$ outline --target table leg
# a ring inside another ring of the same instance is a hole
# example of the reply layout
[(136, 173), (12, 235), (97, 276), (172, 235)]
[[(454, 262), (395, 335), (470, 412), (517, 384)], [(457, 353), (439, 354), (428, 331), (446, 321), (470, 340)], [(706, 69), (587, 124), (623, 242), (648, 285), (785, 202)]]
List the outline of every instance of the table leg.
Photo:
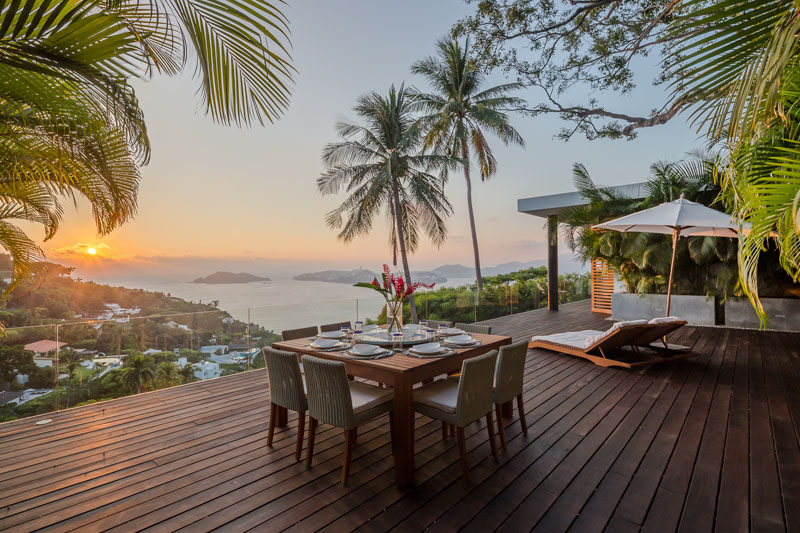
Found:
[(513, 401), (508, 401), (510, 402), (503, 403), (501, 406), (502, 416), (506, 418), (513, 418)]
[(285, 408), (280, 406), (276, 406), (276, 426), (281, 427), (285, 427), (288, 423), (288, 410)]
[(413, 400), (413, 383), (406, 377), (398, 377), (394, 384), (394, 411), (392, 419), (394, 426), (393, 430), (396, 479), (399, 484), (406, 485), (413, 485), (414, 471), (414, 423)]

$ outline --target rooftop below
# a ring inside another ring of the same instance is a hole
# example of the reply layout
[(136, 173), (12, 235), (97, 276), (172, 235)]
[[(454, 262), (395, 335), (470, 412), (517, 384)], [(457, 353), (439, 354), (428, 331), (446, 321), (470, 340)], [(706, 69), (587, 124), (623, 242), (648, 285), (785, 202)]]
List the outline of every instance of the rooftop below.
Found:
[[(564, 211), (571, 208), (587, 204), (586, 199), (580, 191), (571, 192), (540, 196), (518, 199), (518, 212), (524, 213), (540, 217), (547, 217), (553, 215), (559, 215)], [(606, 187), (619, 196), (634, 199), (640, 199), (646, 197), (647, 193), (646, 188), (647, 182), (641, 182), (632, 184), (608, 187)]]
[[(0, 424), (0, 530), (177, 530), (206, 531), (221, 527), (229, 531), (260, 530), (419, 530), (454, 531), (466, 526), (471, 530), (612, 531), (654, 530), (677, 531), (800, 530), (800, 351), (800, 334), (717, 328), (684, 327), (669, 341), (694, 346), (697, 358), (633, 371), (597, 367), (584, 360), (537, 350), (528, 352), (524, 392), (529, 429), (525, 437), (516, 418), (505, 420), (509, 448), (493, 461), (482, 423), (467, 427), (467, 444), (473, 482), (463, 481), (455, 439), (442, 441), (439, 423), (419, 415), (416, 421), (416, 487), (407, 490), (396, 485), (386, 415), (360, 428), (348, 488), (339, 486), (343, 444), (341, 431), (323, 426), (318, 433), (314, 467), (294, 463), (296, 417), (277, 432), (274, 447), (266, 447), (269, 396), (264, 369)], [(610, 324), (603, 316), (592, 314), (586, 301), (563, 305), (561, 311), (537, 310), (488, 321), (497, 333), (521, 339), (531, 335), (586, 329), (605, 329)]]

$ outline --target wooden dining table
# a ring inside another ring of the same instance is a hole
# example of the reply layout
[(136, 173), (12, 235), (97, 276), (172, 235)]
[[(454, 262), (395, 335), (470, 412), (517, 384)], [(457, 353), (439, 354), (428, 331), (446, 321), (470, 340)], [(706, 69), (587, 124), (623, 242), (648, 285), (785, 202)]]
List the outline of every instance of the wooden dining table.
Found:
[[(413, 484), (414, 472), (414, 428), (413, 389), (416, 384), (431, 380), (436, 376), (459, 371), (464, 360), (477, 356), (511, 343), (511, 337), (494, 335), (472, 334), (473, 338), (480, 341), (479, 345), (456, 349), (454, 354), (439, 358), (418, 358), (400, 353), (381, 359), (353, 359), (344, 352), (319, 351), (309, 345), (314, 338), (305, 338), (272, 343), (275, 349), (310, 355), (344, 362), (348, 375), (379, 382), (394, 389), (393, 424), (393, 443), (396, 478), (398, 483), (405, 485)], [(284, 410), (278, 413), (277, 425), (285, 425), (287, 416)]]

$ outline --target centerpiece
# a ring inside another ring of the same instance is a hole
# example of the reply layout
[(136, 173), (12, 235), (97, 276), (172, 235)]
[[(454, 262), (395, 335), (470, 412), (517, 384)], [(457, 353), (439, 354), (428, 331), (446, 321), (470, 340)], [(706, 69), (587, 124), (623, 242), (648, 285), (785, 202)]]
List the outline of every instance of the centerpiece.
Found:
[(384, 264), (381, 283), (375, 277), (371, 283), (363, 282), (353, 285), (357, 287), (369, 288), (378, 292), (383, 296), (386, 301), (387, 325), (389, 332), (402, 330), (403, 304), (405, 300), (421, 287), (429, 289), (434, 287), (435, 284), (428, 285), (418, 282), (406, 284), (401, 274), (396, 275), (390, 272), (388, 265)]

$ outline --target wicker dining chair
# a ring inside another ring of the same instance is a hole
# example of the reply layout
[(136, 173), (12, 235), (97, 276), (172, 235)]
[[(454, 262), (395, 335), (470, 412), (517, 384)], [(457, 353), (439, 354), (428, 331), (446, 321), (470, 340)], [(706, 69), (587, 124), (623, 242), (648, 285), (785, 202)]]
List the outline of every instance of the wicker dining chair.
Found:
[(439, 380), (415, 389), (413, 393), (414, 410), (442, 422), (442, 432), (445, 437), (448, 424), (456, 427), (460, 458), (464, 477), (469, 481), (469, 466), (467, 458), (464, 431), (465, 426), (485, 416), (492, 455), (497, 459), (497, 451), (494, 437), (493, 406), (493, 376), (497, 358), (497, 351), (493, 350), (483, 355), (463, 360), (460, 380)]
[(298, 424), (295, 460), (300, 462), (304, 434), (306, 413), (308, 404), (304, 383), (296, 353), (276, 350), (270, 347), (264, 347), (263, 351), (266, 365), (270, 392), (270, 415), (268, 437), (268, 446), (272, 445), (277, 415), (278, 406), (298, 412)]
[(494, 395), (493, 399), (495, 406), (500, 442), (503, 449), (507, 446), (501, 406), (516, 399), (519, 418), (523, 433), (527, 435), (527, 427), (522, 397), (524, 372), (527, 353), (527, 339), (500, 348), (495, 371)]
[(308, 327), (300, 328), (282, 331), (281, 335), (283, 341), (287, 341), (302, 338), (315, 336), (318, 334), (318, 330), (316, 326), (310, 326)]
[(441, 326), (450, 327), (452, 327), (453, 322), (451, 321), (439, 320), (427, 320), (429, 327), (434, 328), (432, 329), (437, 329)]
[(358, 381), (348, 381), (344, 362), (335, 361), (304, 355), (303, 360), (307, 380), (309, 415), (307, 458), (306, 464), (309, 468), (312, 463), (316, 429), (319, 422), (344, 429), (345, 451), (341, 479), (342, 485), (346, 485), (349, 475), (352, 451), (356, 444), (358, 426), (385, 413), (389, 413), (391, 427), (393, 400), (393, 391)]
[(471, 333), (482, 334), (490, 335), (492, 331), (492, 327), (484, 325), (476, 324), (460, 323), (456, 323), (454, 327), (462, 330), (467, 333)]
[(321, 325), (319, 328), (320, 332), (326, 332), (337, 331), (341, 330), (341, 328), (346, 326), (349, 329), (353, 329), (350, 321), (336, 323)]

